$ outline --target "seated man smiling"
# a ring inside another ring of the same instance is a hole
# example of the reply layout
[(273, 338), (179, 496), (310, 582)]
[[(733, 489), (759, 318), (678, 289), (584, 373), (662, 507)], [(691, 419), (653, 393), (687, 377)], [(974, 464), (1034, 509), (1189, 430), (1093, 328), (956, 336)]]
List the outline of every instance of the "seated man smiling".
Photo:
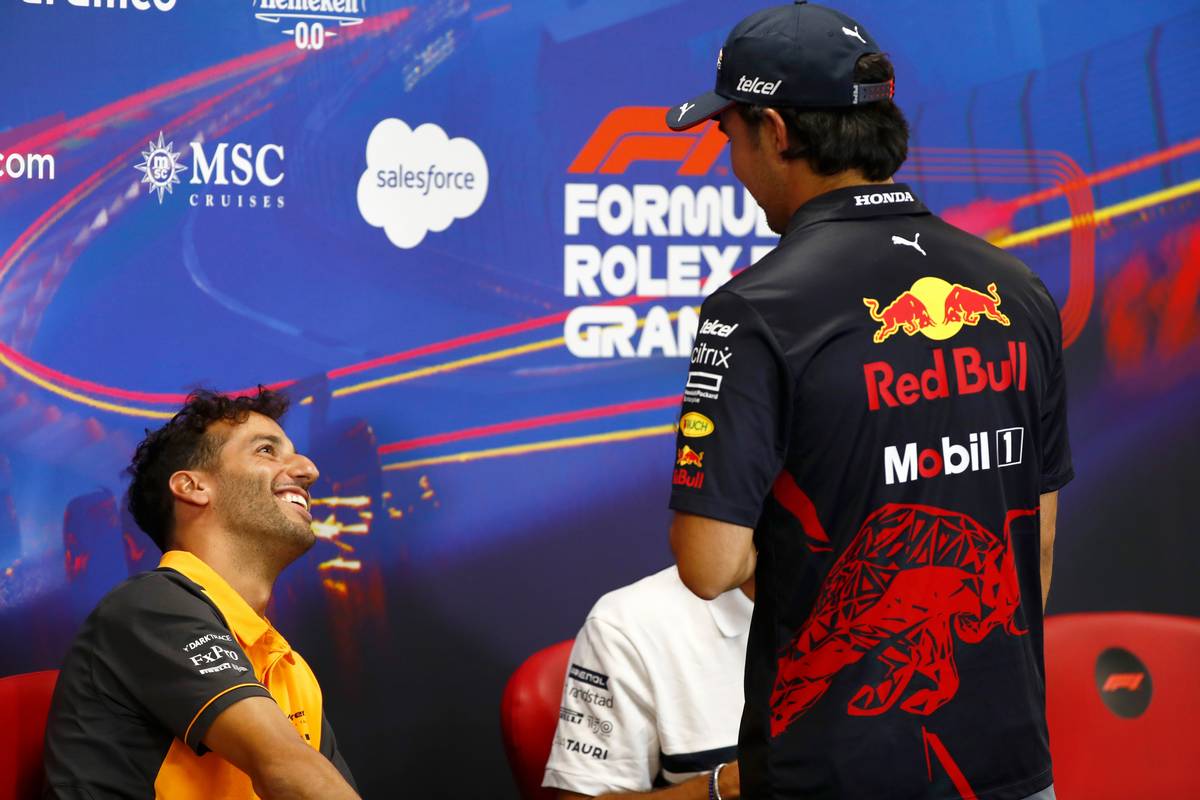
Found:
[(297, 451), (277, 422), (287, 408), (287, 398), (260, 388), (258, 395), (233, 398), (205, 391), (195, 392), (170, 422), (141, 441), (130, 468), (129, 506), (138, 524), (165, 552), (157, 570), (133, 577), (109, 592), (85, 622), (62, 666), (48, 721), (45, 757), (48, 798), (164, 798), (168, 800), (266, 798), (357, 798), (352, 779), (323, 710), (321, 688), (309, 667), (264, 616), (277, 575), (313, 545), (308, 489), (319, 476), (315, 464)]

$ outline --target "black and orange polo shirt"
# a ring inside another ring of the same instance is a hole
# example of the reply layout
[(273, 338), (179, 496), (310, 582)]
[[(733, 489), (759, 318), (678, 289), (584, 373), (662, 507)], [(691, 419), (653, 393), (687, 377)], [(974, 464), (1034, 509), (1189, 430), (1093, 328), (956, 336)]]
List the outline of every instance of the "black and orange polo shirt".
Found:
[(211, 723), (229, 706), (250, 696), (273, 697), (306, 742), (326, 756), (353, 786), (353, 780), (323, 712), (321, 688), (309, 666), (268, 621), (260, 616), (214, 570), (190, 552), (166, 552), (156, 570), (133, 577), (110, 592), (86, 620), (63, 664), (48, 719), (45, 758), (48, 798), (100, 798), (239, 799), (256, 797), (248, 776), (202, 744)]

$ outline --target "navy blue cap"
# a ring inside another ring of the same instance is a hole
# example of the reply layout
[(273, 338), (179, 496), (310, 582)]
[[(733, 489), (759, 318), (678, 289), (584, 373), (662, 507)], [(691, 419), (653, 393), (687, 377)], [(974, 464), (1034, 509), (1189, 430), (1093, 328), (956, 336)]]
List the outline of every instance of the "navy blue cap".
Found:
[(684, 130), (720, 114), (736, 102), (775, 107), (809, 108), (849, 106), (892, 98), (895, 82), (860, 84), (854, 81), (855, 65), (862, 55), (882, 52), (868, 32), (853, 19), (832, 9), (798, 0), (795, 4), (770, 8), (747, 17), (733, 28), (717, 58), (716, 89), (668, 110), (667, 125), (674, 130)]

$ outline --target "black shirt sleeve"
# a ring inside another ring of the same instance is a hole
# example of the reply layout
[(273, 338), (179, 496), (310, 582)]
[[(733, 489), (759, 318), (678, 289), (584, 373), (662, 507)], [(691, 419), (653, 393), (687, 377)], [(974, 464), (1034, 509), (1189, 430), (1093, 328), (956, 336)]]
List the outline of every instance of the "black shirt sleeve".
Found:
[(765, 322), (749, 303), (731, 292), (719, 291), (704, 302), (699, 331), (691, 357), (678, 428), (670, 508), (748, 527), (755, 527), (764, 501), (781, 468), (786, 451), (786, 438), (790, 420), (792, 382), (781, 349)]
[(164, 572), (156, 572), (133, 584), (107, 605), (97, 619), (97, 651), (94, 655), (94, 670), (105, 673), (103, 682), (119, 685), (142, 713), (156, 720), (200, 755), (207, 751), (202, 742), (212, 721), (231, 704), (250, 696), (272, 696), (257, 679), (250, 661), (214, 607)]
[(1069, 440), (1067, 412), (1067, 393), (1062, 353), (1059, 348), (1050, 374), (1043, 403), (1041, 417), (1041, 466), (1040, 493), (1044, 494), (1056, 491), (1067, 484), (1074, 476)]
[(322, 726), (320, 751), (334, 766), (351, 787), (357, 792), (358, 788), (352, 774), (337, 745), (336, 738), (326, 712), (322, 710)]
[(1074, 474), (1069, 439), (1067, 407), (1067, 391), (1063, 357), (1061, 317), (1057, 305), (1044, 285), (1038, 279), (1037, 284), (1048, 302), (1047, 317), (1052, 320), (1051, 327), (1052, 346), (1051, 363), (1043, 393), (1040, 414), (1040, 441), (1041, 471), (1039, 493), (1044, 494), (1059, 490), (1073, 479)]

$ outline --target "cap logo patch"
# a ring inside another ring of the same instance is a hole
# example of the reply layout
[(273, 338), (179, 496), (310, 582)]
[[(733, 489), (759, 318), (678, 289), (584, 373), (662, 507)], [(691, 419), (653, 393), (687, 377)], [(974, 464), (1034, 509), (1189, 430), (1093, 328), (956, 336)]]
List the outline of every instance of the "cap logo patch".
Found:
[(684, 104), (680, 106), (679, 121), (681, 121), (684, 117), (691, 109), (695, 107), (694, 103), (689, 103), (685, 102)]
[(721, 68), (723, 59), (723, 47), (719, 51), (716, 65), (718, 72)]
[(856, 25), (853, 30), (847, 28), (843, 26), (842, 31), (845, 35), (854, 38), (856, 38), (865, 45), (867, 44), (858, 31), (858, 26)]
[(744, 75), (740, 79), (736, 87), (737, 91), (770, 96), (775, 94), (782, 82), (782, 79), (771, 82), (765, 81), (758, 77), (750, 78)]

